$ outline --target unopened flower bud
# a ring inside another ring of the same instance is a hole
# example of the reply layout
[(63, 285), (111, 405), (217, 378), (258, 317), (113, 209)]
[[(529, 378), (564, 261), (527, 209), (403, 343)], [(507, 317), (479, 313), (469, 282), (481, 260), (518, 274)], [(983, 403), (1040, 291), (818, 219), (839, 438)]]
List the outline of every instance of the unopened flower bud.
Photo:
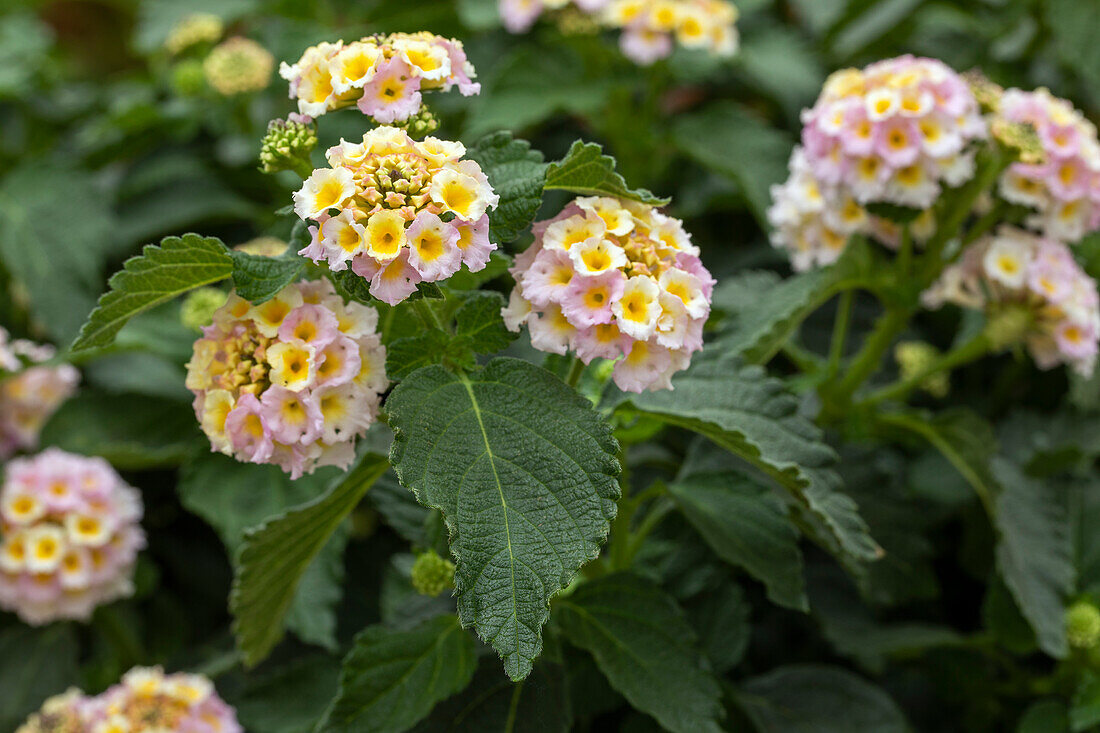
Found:
[(218, 16), (208, 13), (194, 13), (184, 18), (174, 26), (164, 44), (165, 49), (171, 54), (175, 55), (195, 45), (206, 42), (215, 42), (221, 37), (224, 27), (222, 20)]
[(1026, 122), (1014, 122), (1001, 118), (996, 118), (991, 125), (991, 131), (995, 139), (1005, 146), (1015, 152), (1020, 162), (1029, 165), (1041, 165), (1045, 159), (1045, 154), (1039, 138), (1034, 126)]
[(293, 170), (298, 172), (305, 178), (314, 170), (309, 155), (318, 143), (315, 125), (278, 119), (270, 122), (263, 140), (260, 155), (260, 171), (270, 174), (285, 170)]
[(406, 120), (401, 122), (395, 122), (393, 126), (405, 129), (412, 138), (417, 139), (421, 139), (434, 132), (439, 126), (439, 121), (425, 104), (421, 109)]
[[(931, 367), (939, 356), (939, 351), (933, 346), (925, 342), (908, 341), (899, 343), (895, 350), (895, 359), (899, 368), (900, 375), (903, 380), (908, 380), (921, 374)], [(926, 377), (919, 384), (920, 388), (937, 398), (945, 397), (950, 389), (950, 381), (947, 372), (939, 372)]]
[(225, 292), (213, 287), (203, 287), (190, 292), (184, 300), (181, 308), (180, 319), (184, 326), (192, 330), (199, 331), (204, 327), (212, 323), (214, 314), (226, 302), (227, 296)]
[(1065, 615), (1067, 635), (1070, 646), (1079, 649), (1091, 649), (1100, 644), (1100, 610), (1091, 602), (1087, 600), (1079, 600), (1068, 608)]
[(453, 563), (437, 554), (433, 549), (419, 555), (414, 562), (411, 572), (412, 585), (419, 594), (435, 597), (445, 590), (453, 586), (455, 567)]
[(205, 60), (203, 66), (208, 83), (222, 95), (227, 96), (263, 90), (268, 85), (275, 66), (275, 60), (271, 53), (258, 43), (248, 38), (234, 37), (225, 41), (212, 50)]
[(1001, 351), (1009, 349), (1023, 342), (1032, 327), (1033, 316), (1027, 308), (1014, 305), (1010, 305), (994, 310), (990, 314), (985, 327), (985, 334), (989, 341), (992, 351)]
[(205, 73), (202, 62), (195, 59), (186, 59), (173, 66), (170, 82), (173, 89), (178, 95), (187, 97), (200, 95), (206, 86)]

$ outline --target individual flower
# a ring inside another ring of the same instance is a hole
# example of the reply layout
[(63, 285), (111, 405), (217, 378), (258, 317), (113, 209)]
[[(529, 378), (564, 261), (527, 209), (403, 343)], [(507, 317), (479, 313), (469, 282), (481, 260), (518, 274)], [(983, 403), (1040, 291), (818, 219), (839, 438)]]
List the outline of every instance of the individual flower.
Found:
[(503, 315), (506, 325), (515, 331), (527, 323), (534, 348), (561, 355), (571, 350), (586, 364), (597, 358), (616, 360), (612, 375), (618, 387), (630, 392), (671, 388), (670, 376), (688, 365), (692, 353), (702, 348), (702, 330), (710, 310), (710, 298), (714, 283), (680, 221), (642, 203), (607, 197), (580, 197), (571, 202), (556, 218), (534, 224), (535, 242), (515, 259), (511, 272), (517, 282)]
[[(1023, 341), (1039, 367), (1045, 370), (1066, 363), (1085, 376), (1093, 372), (1100, 340), (1100, 302), (1095, 283), (1078, 265), (1065, 244), (1036, 236), (1005, 224), (995, 234), (977, 241), (964, 252), (959, 262), (947, 268), (937, 282), (921, 296), (925, 304), (934, 308), (948, 302), (966, 307), (985, 310), (989, 318), (991, 339), (1004, 345), (1016, 338)], [(1007, 338), (993, 331), (1012, 331), (1012, 338)]]
[(242, 37), (231, 37), (212, 49), (203, 64), (207, 82), (211, 87), (224, 96), (231, 96), (243, 93), (259, 91), (267, 87), (274, 68), (275, 60), (271, 53), (254, 40)]
[(140, 524), (142, 509), (140, 494), (123, 481), (105, 460), (74, 455), (52, 447), (34, 457), (13, 460), (7, 465), (5, 481), (0, 491), (0, 607), (15, 612), (24, 622), (37, 625), (60, 619), (87, 620), (97, 606), (133, 594), (132, 575), (138, 552), (145, 546), (145, 536)]
[(1030, 92), (1010, 88), (1001, 97), (1000, 114), (1006, 121), (1029, 124), (1035, 131), (1042, 149), (1042, 161), (1033, 163), (1014, 162), (1001, 177), (999, 190), (1005, 200), (1036, 210), (1026, 221), (1028, 227), (1049, 238), (1072, 243), (1100, 227), (1100, 148), (1096, 127), (1067, 101), (1054, 97), (1046, 88)]
[(164, 43), (164, 48), (172, 55), (178, 54), (190, 47), (202, 43), (213, 43), (220, 38), (224, 30), (224, 24), (219, 16), (209, 13), (194, 13), (185, 17), (173, 27)]
[(816, 181), (862, 203), (885, 202), (918, 209), (929, 209), (945, 185), (955, 187), (972, 177), (974, 169), (972, 143), (988, 134), (978, 103), (966, 82), (940, 60), (904, 56), (875, 63), (863, 69), (843, 69), (830, 76), (813, 108), (803, 112), (802, 146), (809, 171)]
[(385, 350), (376, 331), (378, 315), (374, 309), (355, 303), (345, 303), (327, 280), (291, 284), (265, 303), (255, 305), (232, 293), (194, 346), (186, 383), (195, 395), (194, 406), (197, 417), (214, 450), (247, 462), (276, 464), (296, 478), (322, 465), (348, 466), (354, 457), (354, 442), (373, 423), (388, 382), (385, 373)]
[(392, 306), (408, 297), (420, 282), (433, 282), (449, 278), (464, 264), (473, 272), (484, 268), (495, 245), (489, 242), (487, 208), (496, 206), (499, 200), (477, 162), (462, 159), (466, 151), (462, 144), (429, 137), (417, 143), (404, 130), (393, 127), (379, 127), (364, 134), (361, 144), (343, 141), (326, 152), (329, 167), (315, 170), (294, 195), (295, 209), (301, 219), (312, 220), (312, 242), (299, 253), (319, 263), (324, 260), (332, 271), (350, 269), (370, 282), (369, 293)]
[(472, 80), (477, 76), (460, 41), (425, 32), (368, 36), (350, 43), (322, 43), (307, 49), (297, 63), (280, 65), (280, 75), (290, 83), (290, 98), (297, 100), (299, 114), (313, 118), (340, 108), (356, 105), (365, 114), (382, 124), (400, 123), (414, 117), (422, 108), (422, 92), (439, 90), (447, 91), (456, 86), (463, 97), (480, 93), (480, 85)]
[(620, 48), (625, 55), (639, 65), (649, 65), (672, 54), (674, 41), (685, 48), (702, 50), (719, 57), (729, 57), (736, 53), (739, 43), (739, 36), (735, 26), (738, 16), (737, 7), (725, 0), (611, 0), (602, 11), (603, 20), (609, 26), (621, 29)]
[(19, 449), (32, 449), (37, 446), (39, 434), (43, 426), (63, 402), (73, 394), (79, 381), (79, 372), (71, 365), (48, 366), (39, 364), (52, 358), (55, 352), (52, 347), (33, 343), (22, 339), (10, 340), (8, 332), (0, 326), (0, 459), (5, 459)]

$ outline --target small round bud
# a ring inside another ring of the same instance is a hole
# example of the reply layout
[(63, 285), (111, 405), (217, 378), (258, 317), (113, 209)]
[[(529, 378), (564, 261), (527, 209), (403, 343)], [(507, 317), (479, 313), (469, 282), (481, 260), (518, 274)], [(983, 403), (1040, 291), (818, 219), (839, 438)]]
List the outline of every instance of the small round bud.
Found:
[(262, 90), (268, 86), (275, 64), (274, 56), (262, 46), (251, 39), (240, 37), (233, 37), (223, 42), (213, 49), (203, 63), (207, 81), (220, 94), (227, 96)]
[(285, 170), (296, 170), (304, 177), (308, 177), (313, 170), (309, 155), (318, 143), (315, 125), (278, 119), (270, 122), (263, 140), (260, 155), (260, 171), (270, 174)]
[(455, 565), (451, 562), (443, 558), (432, 549), (419, 555), (414, 562), (411, 572), (412, 585), (419, 594), (436, 597), (444, 590), (453, 587)]
[[(901, 378), (905, 380), (911, 379), (931, 368), (934, 363), (939, 356), (939, 352), (933, 345), (923, 342), (913, 341), (899, 342), (895, 349), (895, 359), (898, 365)], [(921, 381), (919, 387), (935, 397), (941, 398), (946, 396), (950, 388), (950, 381), (947, 372), (939, 372), (928, 376)]]
[(227, 296), (225, 292), (213, 287), (203, 287), (190, 292), (184, 300), (180, 312), (180, 319), (184, 326), (192, 330), (198, 331), (213, 322), (214, 313), (226, 302)]
[(1007, 148), (1015, 151), (1020, 162), (1030, 165), (1040, 165), (1044, 163), (1046, 156), (1042, 145), (1034, 125), (1026, 122), (1014, 122), (1001, 118), (993, 119), (990, 129), (994, 138)]
[(394, 123), (395, 127), (404, 128), (413, 139), (421, 139), (434, 132), (439, 126), (439, 121), (427, 107), (423, 104), (419, 111), (404, 121)]
[(1009, 349), (1021, 343), (1032, 329), (1033, 317), (1030, 311), (1025, 307), (1013, 305), (1008, 305), (991, 311), (985, 326), (985, 334), (989, 341), (991, 350), (995, 352)]
[(223, 22), (218, 16), (208, 13), (194, 13), (184, 18), (174, 26), (164, 44), (164, 48), (171, 54), (178, 54), (190, 47), (205, 42), (215, 42), (220, 38), (224, 30)]
[(1090, 649), (1096, 647), (1100, 641), (1100, 610), (1092, 602), (1083, 599), (1074, 603), (1067, 609), (1065, 617), (1068, 641), (1072, 647), (1080, 649)]
[(195, 59), (186, 59), (172, 67), (170, 83), (173, 89), (178, 95), (188, 97), (197, 96), (202, 93), (206, 86), (205, 74), (202, 62)]

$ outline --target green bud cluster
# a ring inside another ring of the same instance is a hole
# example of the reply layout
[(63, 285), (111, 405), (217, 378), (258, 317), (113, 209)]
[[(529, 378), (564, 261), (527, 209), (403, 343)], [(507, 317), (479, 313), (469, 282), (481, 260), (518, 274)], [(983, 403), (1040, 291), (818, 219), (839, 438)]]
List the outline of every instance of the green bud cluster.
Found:
[(226, 303), (226, 293), (216, 288), (210, 287), (203, 287), (192, 291), (187, 295), (182, 304), (179, 318), (185, 327), (197, 331), (212, 323), (215, 311)]
[(446, 589), (453, 587), (455, 567), (453, 563), (443, 558), (432, 549), (419, 555), (412, 566), (411, 575), (412, 585), (419, 594), (435, 597)]
[(1027, 123), (1010, 122), (1002, 118), (996, 118), (992, 123), (990, 128), (994, 138), (1004, 146), (1014, 151), (1020, 162), (1031, 165), (1038, 165), (1045, 162), (1045, 153), (1035, 127)]
[(402, 122), (395, 122), (394, 126), (403, 128), (407, 131), (409, 135), (415, 139), (421, 139), (437, 130), (439, 126), (439, 121), (426, 105), (422, 105), (420, 110), (408, 119)]
[[(941, 354), (934, 346), (925, 342), (913, 341), (899, 342), (895, 349), (895, 359), (898, 365), (901, 378), (905, 380), (911, 379), (929, 369)], [(920, 382), (920, 388), (937, 398), (944, 398), (950, 390), (950, 380), (947, 372), (939, 372), (930, 375)]]
[(300, 173), (305, 179), (314, 170), (309, 155), (319, 142), (314, 125), (276, 119), (270, 122), (263, 140), (260, 155), (260, 170), (265, 173), (274, 173), (284, 170), (293, 170)]
[(985, 329), (985, 334), (989, 342), (991, 351), (997, 352), (1010, 349), (1022, 343), (1033, 326), (1033, 316), (1026, 306), (1010, 305), (1001, 309), (993, 311), (989, 314)]
[(1079, 600), (1067, 609), (1065, 618), (1068, 642), (1071, 646), (1078, 649), (1092, 649), (1100, 643), (1100, 610), (1094, 604), (1087, 600)]

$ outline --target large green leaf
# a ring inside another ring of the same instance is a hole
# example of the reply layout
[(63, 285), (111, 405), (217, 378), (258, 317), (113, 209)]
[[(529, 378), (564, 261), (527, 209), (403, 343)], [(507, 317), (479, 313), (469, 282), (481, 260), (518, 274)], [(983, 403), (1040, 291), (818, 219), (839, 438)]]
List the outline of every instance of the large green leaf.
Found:
[(42, 629), (15, 626), (0, 632), (0, 688), (0, 730), (15, 730), (23, 723), (28, 715), (37, 710), (48, 697), (64, 692), (67, 688), (78, 683), (77, 664), (77, 639), (72, 626), (55, 624)]
[(246, 665), (252, 666), (260, 662), (283, 636), (283, 621), (289, 610), (304, 573), (369, 488), (387, 469), (386, 459), (367, 453), (348, 474), (336, 480), (324, 494), (309, 502), (288, 511), (247, 532), (238, 557), (237, 568), (229, 603), (234, 619), (234, 630)]
[(815, 538), (843, 559), (855, 563), (877, 559), (880, 549), (870, 536), (853, 500), (841, 491), (840, 480), (834, 468), (838, 456), (823, 440), (820, 430), (798, 412), (798, 401), (779, 380), (768, 377), (761, 367), (743, 367), (736, 355), (722, 354), (711, 356), (704, 354), (696, 357), (690, 368), (673, 378), (674, 390), (631, 395), (630, 402), (643, 413), (702, 434), (765, 473), (786, 489), (795, 507)]
[(357, 636), (351, 651), (344, 660), (338, 693), (316, 729), (318, 733), (354, 732), (359, 733), (398, 733), (406, 730), (429, 714), (436, 703), (462, 690), (470, 683), (477, 663), (474, 641), (454, 615), (444, 615), (426, 621), (409, 631), (397, 631), (380, 625), (368, 627)]
[(646, 189), (631, 189), (621, 174), (617, 173), (615, 159), (604, 154), (600, 145), (576, 140), (563, 160), (550, 163), (545, 173), (545, 190), (563, 190), (586, 196), (608, 196), (631, 199), (659, 206), (669, 203), (669, 199), (657, 197)]
[[(266, 664), (261, 668), (246, 675), (241, 673), (243, 688), (239, 695), (228, 696), (227, 700), (236, 710), (239, 721), (250, 733), (308, 733), (326, 709), (337, 686), (340, 668), (338, 659), (326, 654), (304, 655), (300, 653), (281, 664)], [(219, 689), (224, 687), (219, 679)]]
[(284, 256), (276, 257), (250, 254), (233, 249), (230, 253), (233, 263), (233, 271), (232, 276), (235, 290), (239, 296), (254, 303), (261, 303), (273, 297), (282, 289), (296, 280), (305, 268), (306, 261), (291, 250)]
[(1060, 658), (1068, 653), (1064, 618), (1066, 597), (1073, 591), (1076, 579), (1066, 488), (1052, 482), (1033, 479), (1023, 474), (1016, 466), (1001, 458), (995, 458), (991, 464), (993, 474), (1001, 488), (996, 498), (995, 522), (999, 536), (996, 552), (998, 569), (1024, 616), (1034, 629), (1040, 647), (1048, 654)]
[(723, 713), (718, 682), (708, 669), (702, 652), (697, 648), (695, 635), (674, 599), (649, 581), (628, 573), (619, 573), (585, 583), (571, 595), (555, 603), (554, 616), (570, 642), (589, 651), (614, 688), (626, 697), (634, 707), (654, 717), (665, 728), (676, 733), (717, 733), (722, 730), (718, 722)]
[(112, 276), (109, 282), (110, 290), (101, 297), (71, 348), (77, 351), (110, 345), (117, 333), (128, 320), (139, 313), (195, 288), (214, 283), (231, 276), (233, 272), (233, 260), (222, 242), (215, 238), (203, 238), (196, 234), (186, 234), (181, 237), (167, 237), (159, 245), (147, 245), (140, 256), (131, 258), (124, 263), (124, 269)]
[(859, 677), (842, 669), (820, 665), (792, 665), (774, 670), (766, 675), (747, 680), (736, 694), (737, 701), (761, 733), (848, 733), (852, 731), (863, 733), (905, 733), (910, 729), (904, 716), (895, 703), (885, 692)]
[(467, 150), (467, 157), (477, 162), (485, 173), (501, 201), (490, 213), (490, 240), (497, 243), (510, 242), (518, 238), (530, 225), (540, 207), (546, 168), (542, 153), (532, 149), (527, 141), (514, 139), (509, 131), (500, 131), (482, 138)]
[(803, 587), (801, 551), (798, 546), (799, 534), (787, 518), (785, 507), (769, 488), (744, 473), (731, 472), (689, 475), (672, 483), (668, 488), (684, 515), (722, 559), (744, 569), (765, 584), (769, 598), (777, 604), (804, 611), (808, 609)]
[(793, 141), (752, 114), (733, 102), (721, 102), (697, 113), (681, 116), (673, 126), (673, 139), (676, 146), (702, 166), (733, 179), (740, 188), (746, 201), (762, 227), (768, 228), (766, 212), (770, 204), (770, 186), (781, 182), (787, 177), (787, 163)]
[(1100, 83), (1100, 45), (1096, 44), (1093, 31), (1100, 25), (1100, 4), (1081, 0), (1049, 0), (1043, 4), (1045, 19), (1054, 38), (1053, 48), (1063, 62), (1071, 69), (1083, 75), (1090, 86)]
[(422, 503), (443, 511), (457, 565), (455, 584), (462, 625), (471, 626), (503, 656), (507, 674), (515, 680), (525, 677), (542, 648), (541, 629), (549, 614), (548, 600), (570, 582), (582, 564), (595, 557), (608, 532), (618, 495), (616, 445), (610, 429), (589, 404), (549, 372), (517, 359), (497, 358), (475, 374), (453, 374), (436, 365), (416, 371), (395, 388), (386, 404), (395, 437), (390, 458), (403, 485), (413, 490)]

